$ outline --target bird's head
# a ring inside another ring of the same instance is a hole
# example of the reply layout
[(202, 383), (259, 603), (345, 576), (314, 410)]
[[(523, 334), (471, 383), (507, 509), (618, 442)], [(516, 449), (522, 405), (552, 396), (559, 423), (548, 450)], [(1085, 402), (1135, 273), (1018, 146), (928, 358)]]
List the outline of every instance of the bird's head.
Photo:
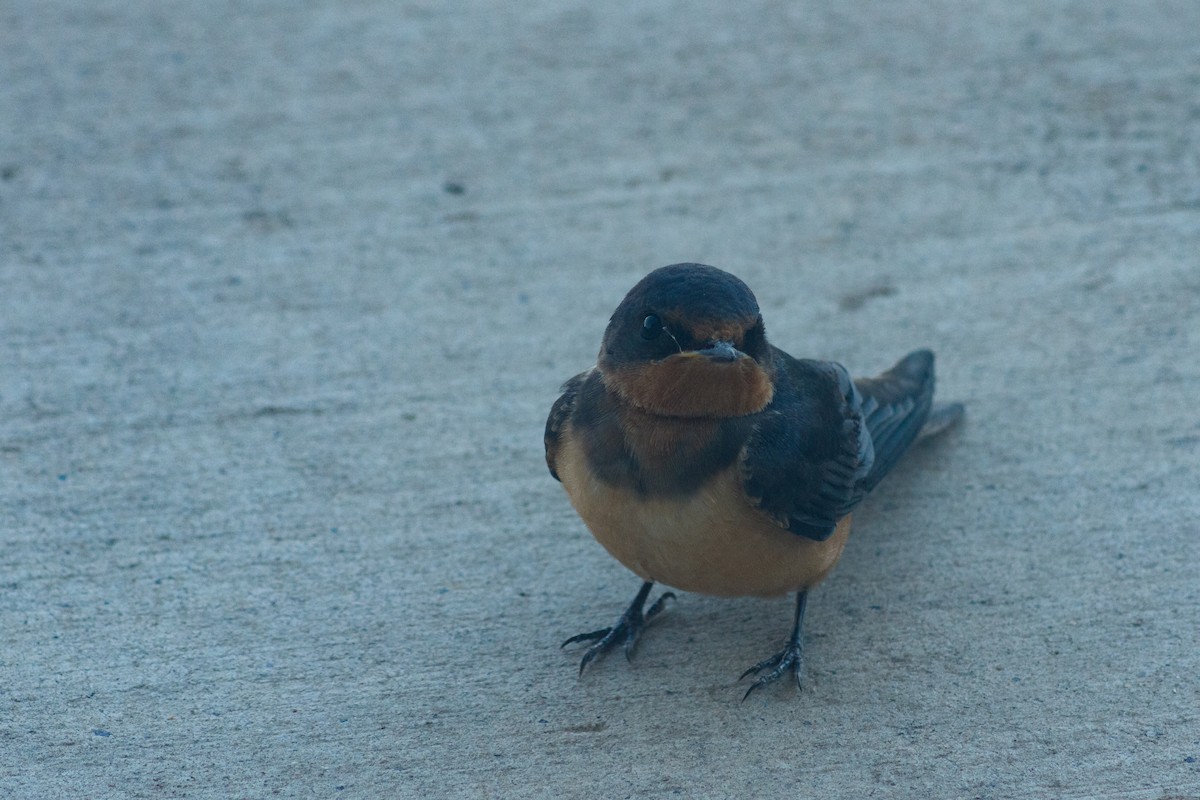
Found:
[(650, 273), (631, 289), (614, 313), (604, 335), (598, 361), (605, 385), (631, 404), (651, 413), (665, 416), (714, 418), (740, 416), (759, 412), (773, 397), (773, 363), (757, 301), (749, 288), (738, 277), (713, 267), (687, 263), (663, 267)]

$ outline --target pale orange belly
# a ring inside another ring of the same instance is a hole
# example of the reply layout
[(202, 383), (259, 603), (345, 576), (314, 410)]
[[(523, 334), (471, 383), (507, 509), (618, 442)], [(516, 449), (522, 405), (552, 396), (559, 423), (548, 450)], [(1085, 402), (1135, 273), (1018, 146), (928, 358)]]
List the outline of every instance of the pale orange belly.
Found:
[(582, 448), (568, 438), (564, 443), (556, 467), (572, 503), (597, 540), (621, 563), (644, 579), (658, 581), (683, 590), (722, 596), (772, 596), (813, 586), (824, 578), (839, 558), (847, 539), (851, 524), (850, 515), (842, 519), (833, 535), (825, 542), (815, 542), (782, 529), (748, 503), (742, 492), (741, 480), (736, 466), (717, 476), (705, 486), (684, 498), (648, 498), (599, 482), (586, 468)]

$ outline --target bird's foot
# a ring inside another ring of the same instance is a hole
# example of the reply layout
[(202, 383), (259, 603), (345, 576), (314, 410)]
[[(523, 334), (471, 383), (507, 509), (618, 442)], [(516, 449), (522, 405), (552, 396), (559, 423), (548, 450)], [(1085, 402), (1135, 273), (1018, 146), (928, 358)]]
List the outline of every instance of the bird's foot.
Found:
[(617, 621), (614, 626), (572, 636), (563, 643), (561, 647), (580, 642), (594, 642), (583, 655), (579, 669), (581, 675), (589, 663), (599, 656), (608, 652), (619, 642), (623, 643), (623, 647), (627, 660), (631, 659), (641, 633), (648, 623), (664, 609), (666, 601), (675, 598), (674, 592), (665, 592), (643, 613), (643, 607), (652, 584), (647, 582), (634, 600)]
[(771, 670), (758, 678), (748, 689), (743, 697), (743, 701), (748, 698), (753, 691), (778, 680), (790, 669), (794, 676), (798, 690), (803, 688), (801, 679), (803, 664), (803, 654), (801, 642), (798, 638), (791, 638), (783, 650), (749, 668), (739, 677), (739, 681), (751, 675), (757, 675), (766, 670)]

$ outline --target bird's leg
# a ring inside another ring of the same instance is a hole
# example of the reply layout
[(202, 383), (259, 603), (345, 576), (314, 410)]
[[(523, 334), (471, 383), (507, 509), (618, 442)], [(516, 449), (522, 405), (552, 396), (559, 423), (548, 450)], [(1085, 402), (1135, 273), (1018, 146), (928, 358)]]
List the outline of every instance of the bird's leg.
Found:
[(778, 653), (756, 664), (747, 670), (739, 677), (739, 681), (750, 675), (756, 675), (764, 670), (771, 671), (760, 677), (751, 685), (743, 697), (743, 701), (755, 690), (779, 679), (790, 668), (793, 673), (798, 688), (802, 688), (801, 678), (803, 662), (802, 641), (802, 627), (807, 599), (807, 590), (801, 590), (797, 596), (794, 623), (791, 634), (784, 649)]
[(581, 660), (579, 671), (581, 675), (587, 665), (598, 656), (607, 652), (619, 642), (623, 642), (626, 659), (630, 660), (638, 639), (645, 625), (662, 611), (667, 600), (676, 598), (673, 592), (664, 592), (643, 614), (643, 608), (653, 585), (653, 581), (645, 581), (633, 601), (616, 622), (614, 626), (572, 636), (563, 643), (562, 647), (578, 642), (591, 641), (595, 642), (584, 654)]

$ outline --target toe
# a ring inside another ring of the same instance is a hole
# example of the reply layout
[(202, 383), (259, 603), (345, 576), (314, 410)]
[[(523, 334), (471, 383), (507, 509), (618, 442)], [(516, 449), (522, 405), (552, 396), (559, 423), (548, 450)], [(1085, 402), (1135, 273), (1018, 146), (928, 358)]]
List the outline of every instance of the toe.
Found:
[(593, 641), (604, 638), (612, 631), (611, 627), (590, 632), (578, 634), (571, 637), (566, 640), (560, 645), (560, 649), (565, 647), (570, 644), (586, 641)]

